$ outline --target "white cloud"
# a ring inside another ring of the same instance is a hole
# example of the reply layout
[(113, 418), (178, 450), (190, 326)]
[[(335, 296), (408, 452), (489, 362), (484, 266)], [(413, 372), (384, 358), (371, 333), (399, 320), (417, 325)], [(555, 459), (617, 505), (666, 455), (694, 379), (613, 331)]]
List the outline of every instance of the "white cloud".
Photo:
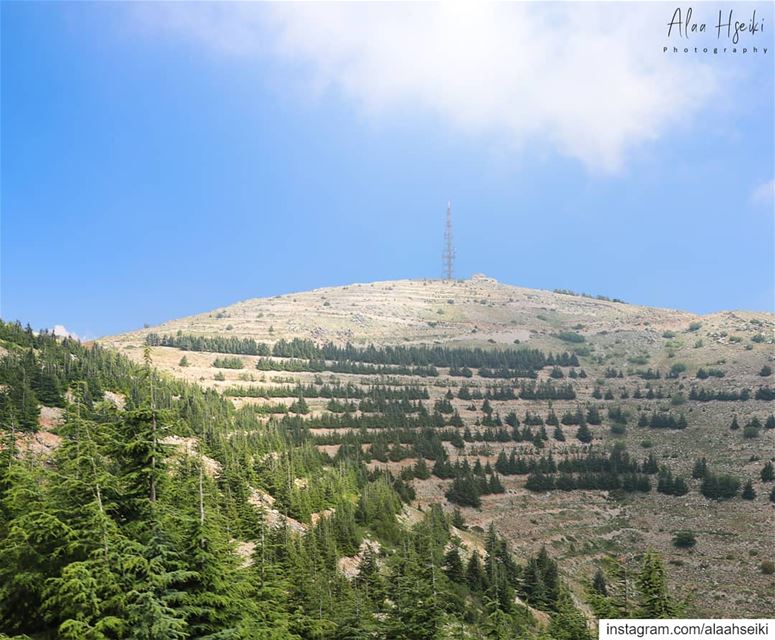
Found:
[(561, 155), (577, 159), (593, 171), (611, 172), (621, 168), (631, 150), (661, 137), (678, 124), (690, 121), (715, 93), (720, 82), (709, 64), (698, 57), (662, 53), (669, 11), (663, 3), (643, 4), (443, 3), (434, 4), (308, 3), (169, 3), (149, 6), (141, 3), (145, 24), (164, 33), (180, 34), (220, 54), (243, 57), (276, 56), (303, 70), (302, 80), (315, 90), (331, 88), (349, 97), (372, 118), (416, 112), (434, 115), (455, 131), (484, 136), (525, 151), (546, 145)]
[(771, 208), (775, 202), (775, 179), (771, 179), (763, 183), (754, 189), (751, 195), (751, 202), (756, 205), (769, 205)]
[(52, 328), (52, 333), (57, 336), (64, 337), (69, 337), (77, 340), (80, 339), (78, 335), (74, 333), (67, 330), (64, 325), (57, 324)]

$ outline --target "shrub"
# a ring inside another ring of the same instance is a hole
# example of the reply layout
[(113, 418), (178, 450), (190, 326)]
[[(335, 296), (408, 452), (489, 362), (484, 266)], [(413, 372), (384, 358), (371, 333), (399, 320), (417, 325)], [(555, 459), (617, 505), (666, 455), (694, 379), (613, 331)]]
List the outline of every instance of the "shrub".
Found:
[(678, 392), (672, 396), (671, 401), (672, 406), (679, 406), (685, 404), (686, 399), (683, 393)]
[(697, 542), (695, 535), (691, 530), (678, 531), (673, 537), (672, 544), (677, 548), (691, 548), (695, 546)]
[(720, 500), (728, 499), (736, 496), (740, 486), (740, 481), (733, 476), (724, 474), (718, 476), (711, 473), (707, 472), (703, 479), (701, 486), (701, 492), (706, 498)]
[(687, 370), (687, 366), (683, 363), (676, 363), (671, 366), (669, 377), (673, 378), (677, 378), (679, 375)]
[(695, 321), (695, 322), (690, 323), (688, 330), (692, 332), (694, 332), (698, 331), (701, 327), (702, 326), (701, 322), (699, 322)]
[(244, 364), (241, 358), (233, 356), (226, 356), (224, 357), (218, 357), (212, 362), (212, 366), (218, 368), (236, 369), (240, 369), (244, 368)]
[(575, 343), (581, 343), (585, 342), (585, 337), (582, 335), (575, 332), (569, 331), (563, 331), (556, 334), (554, 336), (566, 342)]
[(772, 575), (775, 571), (775, 562), (768, 560), (763, 560), (760, 565), (760, 570), (762, 574), (767, 575)]
[(759, 437), (759, 427), (749, 424), (744, 427), (743, 432), (743, 437), (747, 439), (753, 439)]
[(760, 376), (765, 377), (772, 375), (772, 369), (769, 365), (764, 365), (761, 369), (759, 373)]

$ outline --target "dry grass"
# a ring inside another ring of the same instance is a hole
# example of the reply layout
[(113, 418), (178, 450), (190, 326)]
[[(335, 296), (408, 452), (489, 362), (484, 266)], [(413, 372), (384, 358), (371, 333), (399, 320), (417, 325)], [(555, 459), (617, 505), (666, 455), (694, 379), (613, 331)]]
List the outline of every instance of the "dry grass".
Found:
[[(618, 403), (632, 410), (670, 408), (670, 396), (697, 384), (706, 388), (751, 388), (775, 382), (757, 375), (763, 365), (775, 362), (775, 316), (766, 313), (722, 312), (705, 316), (507, 286), (484, 277), (461, 282), (403, 281), (353, 285), (241, 302), (232, 306), (150, 328), (101, 340), (139, 362), (146, 333), (239, 336), (268, 342), (295, 337), (354, 344), (435, 344), (514, 348), (514, 343), (557, 353), (574, 347), (554, 337), (559, 331), (575, 331), (585, 336), (583, 366), (589, 377), (575, 382), (578, 401), (551, 403), (557, 414), (592, 400), (603, 407)], [(695, 457), (706, 457), (712, 469), (756, 480), (757, 499), (712, 503), (701, 496), (694, 480), (691, 493), (678, 499), (653, 492), (617, 501), (604, 492), (534, 494), (524, 489), (524, 477), (505, 477), (506, 495), (484, 497), (482, 510), (463, 510), (470, 527), (485, 529), (493, 520), (518, 553), (527, 554), (546, 544), (579, 590), (603, 556), (629, 556), (653, 547), (669, 560), (671, 580), (678, 593), (690, 597), (694, 613), (710, 616), (763, 617), (775, 610), (775, 577), (758, 571), (762, 560), (775, 560), (775, 506), (766, 500), (772, 484), (763, 487), (757, 476), (765, 459), (775, 459), (775, 429), (749, 441), (727, 428), (734, 413), (742, 425), (752, 414), (764, 418), (773, 411), (773, 403), (752, 400), (747, 402), (688, 402), (676, 408), (686, 413), (690, 427), (683, 431), (638, 429), (631, 420), (625, 436), (611, 436), (607, 426), (592, 427), (597, 449), (621, 439), (638, 459), (647, 454), (641, 443), (649, 439), (661, 463), (687, 478)], [(243, 356), (244, 370), (221, 370), (226, 380), (215, 381), (212, 353), (186, 352), (190, 367), (178, 367), (181, 350), (155, 347), (151, 352), (155, 365), (172, 375), (222, 390), (230, 386), (311, 383), (316, 374), (256, 371), (255, 357)], [(666, 371), (678, 361), (688, 367), (681, 379), (656, 381), (666, 392), (666, 400), (594, 401), (590, 394), (597, 378), (616, 392), (647, 384), (635, 378), (601, 380), (607, 366), (628, 371), (650, 367)], [(457, 389), (462, 379), (447, 377), (442, 369), (439, 379), (401, 377), (402, 382), (426, 385), (432, 397), (429, 406), (449, 388)], [(418, 509), (444, 500), (445, 481), (415, 481)], [(527, 409), (546, 416), (550, 402), (490, 401), (501, 417), (514, 409), (521, 419)], [(578, 446), (574, 427), (564, 427), (567, 443), (548, 440), (546, 451), (560, 457)], [(674, 549), (670, 540), (677, 529), (693, 529), (699, 542), (692, 551)], [(699, 381), (693, 377), (698, 367), (724, 369), (725, 378)], [(323, 381), (369, 383), (363, 375), (322, 374)], [(469, 401), (452, 401), (468, 425), (482, 414), (468, 409)], [(529, 449), (530, 444), (492, 444), (492, 463), (501, 447)], [(323, 411), (325, 401), (310, 399), (309, 403), (314, 413)], [(421, 515), (413, 507), (404, 514), (408, 521)], [(412, 460), (385, 465), (395, 471)], [(470, 382), (481, 386), (492, 382), (475, 377)], [(638, 356), (647, 358), (647, 365), (632, 364)], [(320, 447), (333, 456), (337, 445)], [(462, 531), (472, 546), (478, 538)], [(751, 341), (757, 333), (766, 337), (764, 342)], [(235, 399), (236, 404), (263, 400)], [(700, 329), (690, 330), (690, 323), (700, 323)], [(290, 404), (291, 398), (270, 400)], [(453, 459), (460, 454), (449, 446)]]

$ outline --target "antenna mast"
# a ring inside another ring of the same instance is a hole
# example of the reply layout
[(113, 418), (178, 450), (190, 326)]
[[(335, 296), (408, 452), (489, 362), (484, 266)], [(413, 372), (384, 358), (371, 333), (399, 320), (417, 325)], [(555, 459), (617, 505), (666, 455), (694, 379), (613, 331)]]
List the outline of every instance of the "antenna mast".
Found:
[(442, 257), (444, 276), (446, 280), (453, 280), (454, 266), (455, 252), (453, 244), (452, 218), (451, 215), (451, 202), (448, 202), (444, 235), (444, 248)]

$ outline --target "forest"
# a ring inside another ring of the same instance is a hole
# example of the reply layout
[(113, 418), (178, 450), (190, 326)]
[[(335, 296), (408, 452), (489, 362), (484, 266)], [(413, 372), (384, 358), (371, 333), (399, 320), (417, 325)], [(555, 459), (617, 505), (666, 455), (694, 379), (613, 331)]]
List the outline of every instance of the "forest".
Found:
[[(459, 638), (578, 640), (593, 637), (588, 611), (610, 617), (675, 615), (684, 605), (668, 592), (665, 563), (654, 553), (644, 553), (623, 583), (618, 565), (603, 565), (582, 593), (573, 592), (547, 548), (519, 558), (493, 525), (483, 532), (469, 527), (460, 511), (445, 511), (436, 503), (408, 518), (415, 477), (448, 479), (447, 500), (461, 506), (478, 507), (482, 495), (504, 492), (500, 474), (529, 474), (528, 488), (537, 491), (597, 488), (648, 491), (655, 473), (666, 492), (677, 484), (651, 455), (639, 462), (620, 447), (605, 455), (588, 451), (564, 460), (500, 455), (495, 465), (450, 459), (442, 443), (526, 440), (538, 447), (547, 436), (539, 415), (506, 416), (507, 426), (470, 430), (443, 400), (430, 413), (421, 402), (429, 396), (422, 386), (349, 388), (335, 384), (287, 387), (282, 393), (297, 398), (291, 412), (267, 417), (254, 404), (236, 408), (225, 395), (157, 373), (148, 346), (142, 365), (102, 348), (0, 320), (0, 422), (0, 637), (20, 639), (333, 639), (436, 640)], [(546, 360), (538, 354), (494, 356), (440, 349), (368, 350), (358, 353), (372, 363), (408, 366), (466, 365), (520, 367)], [(59, 444), (49, 452), (30, 446), (40, 432), (44, 411), (62, 416), (53, 430)], [(308, 353), (306, 343), (288, 343), (281, 348), (295, 357), (351, 358), (351, 348), (322, 347), (323, 353)], [(704, 468), (703, 493), (724, 499), (733, 488)], [(305, 398), (322, 397), (342, 411), (306, 417)], [(409, 457), (416, 462), (396, 475), (367, 462)], [(587, 410), (567, 421), (599, 423), (597, 410)], [(334, 457), (319, 449), (320, 443), (334, 439), (340, 445)], [(482, 419), (503, 424), (484, 398)], [(311, 428), (320, 425), (342, 430), (339, 435), (313, 434)], [(362, 405), (358, 415), (348, 407), (355, 400)], [(552, 411), (545, 422), (559, 423)]]

